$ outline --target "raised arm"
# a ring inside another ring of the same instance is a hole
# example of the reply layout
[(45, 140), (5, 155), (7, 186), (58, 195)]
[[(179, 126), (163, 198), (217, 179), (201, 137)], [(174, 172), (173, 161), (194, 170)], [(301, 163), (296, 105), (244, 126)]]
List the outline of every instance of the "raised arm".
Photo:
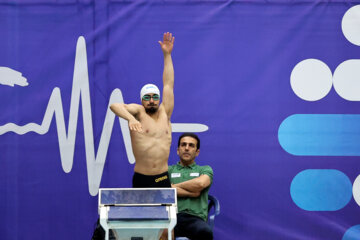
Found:
[(141, 106), (136, 104), (135, 104), (114, 103), (110, 105), (110, 108), (117, 116), (122, 118), (128, 121), (129, 125), (129, 129), (132, 131), (142, 132), (142, 127), (140, 122), (135, 118), (139, 113), (141, 109)]
[(164, 60), (163, 81), (163, 99), (162, 104), (164, 107), (167, 115), (170, 120), (173, 111), (174, 105), (174, 69), (171, 54), (173, 48), (175, 37), (172, 36), (172, 33), (166, 32), (168, 33), (164, 33), (163, 38), (163, 42), (159, 41), (159, 43), (163, 52), (164, 56)]
[(193, 193), (200, 192), (211, 184), (211, 180), (209, 176), (205, 174), (202, 175), (196, 178), (183, 182), (176, 184), (172, 185), (175, 187), (178, 187), (185, 190)]

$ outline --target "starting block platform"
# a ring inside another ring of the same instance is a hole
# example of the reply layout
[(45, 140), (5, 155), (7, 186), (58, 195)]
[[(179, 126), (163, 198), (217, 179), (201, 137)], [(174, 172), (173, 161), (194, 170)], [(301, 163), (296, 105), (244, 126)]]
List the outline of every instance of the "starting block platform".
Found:
[(158, 240), (164, 229), (168, 229), (168, 239), (171, 240), (171, 232), (176, 224), (177, 203), (176, 188), (101, 188), (99, 191), (99, 207), (100, 223), (106, 233), (106, 240), (109, 240), (109, 232), (112, 231), (117, 240)]

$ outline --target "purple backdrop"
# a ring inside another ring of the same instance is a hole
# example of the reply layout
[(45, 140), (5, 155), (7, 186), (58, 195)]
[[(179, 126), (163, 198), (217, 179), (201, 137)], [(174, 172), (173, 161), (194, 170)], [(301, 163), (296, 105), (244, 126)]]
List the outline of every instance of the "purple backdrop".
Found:
[[(304, 92), (316, 95), (321, 84), (309, 89), (295, 82), (302, 77), (294, 74), (294, 84), (304, 90), (297, 93), (289, 80), (296, 65), (307, 59), (320, 59), (332, 74), (346, 60), (359, 58), (360, 47), (345, 37), (341, 22), (348, 9), (355, 9), (357, 1), (220, 1), (100, 0), (64, 0), (58, 1), (42, 0), (12, 1), (0, 0), (0, 163), (2, 167), (0, 175), (0, 225), (1, 239), (90, 239), (97, 216), (97, 196), (90, 195), (88, 174), (96, 186), (94, 175), (98, 171), (101, 177), (100, 187), (130, 187), (133, 169), (126, 152), (122, 130), (116, 119), (109, 135), (109, 143), (104, 143), (106, 162), (92, 165), (93, 169), (88, 168), (87, 159), (92, 150), (85, 145), (85, 139), (93, 139), (93, 154), (98, 152), (109, 102), (114, 89), (119, 88), (126, 103), (139, 103), (139, 89), (148, 82), (162, 85), (162, 52), (157, 42), (165, 31), (173, 32), (176, 38), (173, 56), (175, 71), (175, 106), (172, 123), (198, 123), (210, 127), (207, 131), (199, 133), (202, 143), (201, 152), (197, 160), (199, 164), (211, 165), (214, 170), (214, 181), (210, 193), (218, 197), (221, 204), (221, 214), (216, 219), (214, 233), (216, 239), (351, 239), (359, 239), (360, 209), (356, 199), (359, 189), (354, 182), (360, 171), (359, 154), (347, 154), (347, 145), (332, 155), (327, 144), (323, 153), (308, 153), (305, 146), (297, 155), (286, 148), (293, 133), (299, 131), (294, 125), (284, 133), (288, 138), (282, 142), (281, 126), (285, 119), (295, 114), (303, 114), (307, 116), (332, 114), (341, 117), (360, 114), (358, 99), (347, 99), (332, 88), (315, 100), (304, 99)], [(89, 81), (83, 80), (80, 101), (74, 101), (76, 83), (73, 77), (77, 39), (83, 35), (86, 41)], [(338, 170), (343, 181), (340, 185), (334, 175), (318, 171), (313, 179), (320, 189), (315, 190), (294, 177), (312, 170)], [(169, 164), (177, 163), (176, 144), (180, 133), (174, 132)], [(63, 131), (68, 136), (77, 136), (74, 140), (59, 139), (61, 121), (65, 123)], [(340, 137), (356, 130), (341, 130), (338, 138), (349, 144), (354, 141)], [(71, 103), (78, 107), (78, 118), (70, 118)], [(74, 150), (74, 155), (60, 156), (61, 148), (68, 153)], [(93, 134), (84, 136), (90, 131), (84, 122), (91, 123)], [(57, 109), (51, 112), (48, 107), (49, 99), (53, 99), (52, 106)], [(319, 210), (319, 202), (331, 207)], [(358, 90), (357, 86), (348, 83), (347, 88)], [(332, 134), (329, 126), (321, 134)], [(299, 71), (312, 73), (309, 68), (303, 67)], [(318, 198), (317, 193), (330, 189)], [(70, 169), (62, 169), (64, 161)], [(91, 103), (90, 110), (83, 106)], [(319, 185), (317, 179), (325, 179)]]

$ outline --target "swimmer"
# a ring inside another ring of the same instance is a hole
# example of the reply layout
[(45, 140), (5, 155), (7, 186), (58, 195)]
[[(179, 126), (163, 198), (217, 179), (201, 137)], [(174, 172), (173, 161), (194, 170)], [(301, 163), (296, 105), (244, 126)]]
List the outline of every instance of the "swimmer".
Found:
[[(163, 83), (163, 90), (161, 95), (159, 88), (153, 84), (147, 84), (140, 90), (141, 105), (137, 104), (129, 104), (117, 103), (111, 104), (110, 109), (118, 116), (128, 121), (130, 131), (132, 147), (135, 159), (135, 163), (133, 179), (133, 187), (171, 187), (168, 175), (168, 160), (172, 138), (171, 122), (170, 121), (174, 106), (174, 71), (171, 53), (172, 52), (175, 38), (171, 33), (168, 32), (163, 34), (163, 41), (159, 41), (160, 46), (164, 56)], [(160, 105), (160, 97), (162, 97), (162, 101)]]

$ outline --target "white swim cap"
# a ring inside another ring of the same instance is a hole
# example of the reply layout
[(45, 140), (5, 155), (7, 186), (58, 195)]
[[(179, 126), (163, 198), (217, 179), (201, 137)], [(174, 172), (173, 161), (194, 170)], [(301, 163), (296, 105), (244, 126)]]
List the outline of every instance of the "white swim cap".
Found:
[(143, 96), (150, 93), (157, 94), (160, 96), (160, 92), (157, 86), (153, 84), (147, 84), (143, 86), (141, 90), (140, 95), (141, 101), (143, 97)]

